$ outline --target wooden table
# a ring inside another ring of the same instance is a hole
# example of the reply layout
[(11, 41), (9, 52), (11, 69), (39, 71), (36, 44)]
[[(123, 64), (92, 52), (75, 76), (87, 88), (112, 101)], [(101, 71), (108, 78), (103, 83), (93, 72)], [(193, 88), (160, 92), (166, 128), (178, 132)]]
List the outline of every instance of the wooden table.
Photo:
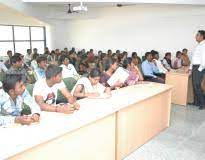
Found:
[(193, 94), (192, 77), (187, 73), (186, 72), (186, 68), (184, 68), (177, 70), (173, 70), (169, 72), (166, 73), (166, 84), (173, 85), (172, 96), (172, 103), (185, 106), (188, 104), (186, 103), (192, 103), (193, 101)]
[(124, 88), (112, 92), (112, 97), (108, 99), (83, 99), (78, 102), (81, 104), (81, 109), (73, 114), (72, 115), (68, 115), (57, 113), (42, 112), (41, 123), (29, 126), (16, 126), (5, 128), (0, 127), (0, 147), (1, 146), (0, 159), (21, 160), (51, 159), (72, 160), (120, 160), (125, 157), (169, 126), (171, 105), (171, 87), (167, 85), (152, 83), (142, 84)]

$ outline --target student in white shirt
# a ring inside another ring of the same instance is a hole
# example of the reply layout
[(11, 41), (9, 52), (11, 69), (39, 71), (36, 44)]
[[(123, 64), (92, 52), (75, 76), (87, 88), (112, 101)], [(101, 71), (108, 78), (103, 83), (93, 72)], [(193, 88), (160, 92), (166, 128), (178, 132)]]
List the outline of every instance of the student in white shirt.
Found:
[(168, 52), (164, 54), (166, 55), (165, 56), (163, 60), (162, 59), (162, 63), (166, 70), (167, 69), (169, 72), (172, 68), (171, 55), (171, 54), (172, 53)]
[(156, 51), (152, 50), (151, 52), (153, 57), (153, 61), (157, 67), (159, 71), (159, 73), (165, 74), (168, 70), (163, 66), (161, 61), (159, 59), (159, 53)]
[(176, 57), (174, 61), (173, 60), (173, 65), (172, 65), (174, 69), (178, 69), (182, 67), (182, 57), (181, 59), (182, 54), (181, 51), (177, 51), (176, 53)]
[[(0, 125), (9, 125), (15, 123), (23, 124), (24, 125), (28, 125), (34, 122), (38, 122), (40, 119), (40, 109), (39, 107), (26, 89), (26, 88), (22, 79), (21, 75), (15, 74), (7, 74), (3, 82), (3, 90), (0, 86)], [(30, 109), (25, 110), (25, 106)]]
[(192, 62), (189, 69), (189, 73), (192, 74), (193, 85), (194, 91), (194, 105), (199, 106), (199, 109), (205, 109), (205, 97), (202, 90), (201, 85), (202, 80), (204, 75), (205, 75), (205, 30), (199, 30), (197, 34), (196, 35), (196, 40), (198, 43), (198, 44), (195, 49), (195, 50), (192, 55)]
[(30, 66), (30, 65), (32, 58), (32, 53), (31, 49), (27, 49), (27, 54), (25, 56), (24, 60), (26, 65)]
[(34, 54), (31, 62), (31, 67), (33, 70), (37, 69), (38, 66), (37, 61), (36, 61), (39, 56), (38, 54)]
[[(39, 80), (35, 83), (33, 91), (33, 95), (36, 101), (39, 105), (43, 111), (58, 112), (69, 114), (74, 112), (75, 109), (79, 109), (79, 104), (76, 103), (76, 99), (70, 94), (62, 80), (62, 68), (58, 66), (54, 65), (49, 65), (46, 70), (46, 78), (42, 79)], [(67, 100), (70, 104), (56, 104), (57, 94), (58, 89)]]
[(69, 59), (66, 55), (62, 55), (60, 58), (61, 65), (59, 66), (62, 67), (62, 74), (63, 78), (67, 78), (70, 77), (75, 78), (79, 77), (79, 75), (76, 70), (74, 66), (72, 66), (74, 65), (69, 63)]
[(5, 66), (3, 62), (0, 62), (0, 72), (4, 72), (4, 73), (8, 70), (6, 66)]
[(78, 80), (72, 91), (72, 93), (75, 97), (80, 98), (86, 98), (84, 97), (90, 98), (97, 97), (103, 94), (104, 93), (108, 94), (106, 95), (111, 95), (110, 89), (109, 87), (105, 87), (101, 84), (99, 83), (100, 79), (100, 73), (98, 69), (92, 69), (90, 73), (88, 79), (87, 77), (83, 77)]

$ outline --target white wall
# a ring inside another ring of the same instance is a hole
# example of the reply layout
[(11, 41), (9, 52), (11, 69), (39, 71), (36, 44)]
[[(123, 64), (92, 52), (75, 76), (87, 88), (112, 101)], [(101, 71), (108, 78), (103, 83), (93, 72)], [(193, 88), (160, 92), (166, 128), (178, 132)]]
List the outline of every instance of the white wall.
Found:
[(120, 8), (110, 8), (102, 10), (100, 17), (98, 13), (98, 18), (83, 20), (67, 20), (62, 26), (58, 25), (55, 30), (55, 37), (56, 39), (55, 48), (62, 48), (65, 46), (74, 46), (77, 48), (83, 48), (88, 49), (93, 48), (96, 50), (101, 49), (105, 51), (110, 48), (114, 50), (118, 49), (130, 51), (128, 52), (137, 51), (141, 55), (150, 50), (153, 49), (157, 50), (163, 53), (167, 51), (175, 52), (184, 48), (188, 48), (191, 52), (196, 43), (194, 38), (195, 34), (198, 29), (205, 29), (205, 7), (195, 6), (158, 5), (140, 5), (136, 6), (132, 6)]

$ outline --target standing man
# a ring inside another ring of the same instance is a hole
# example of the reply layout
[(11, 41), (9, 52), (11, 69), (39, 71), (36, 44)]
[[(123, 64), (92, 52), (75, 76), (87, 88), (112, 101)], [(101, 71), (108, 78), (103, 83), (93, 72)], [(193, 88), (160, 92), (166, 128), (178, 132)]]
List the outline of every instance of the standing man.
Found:
[(199, 106), (199, 109), (205, 109), (205, 97), (202, 90), (201, 85), (202, 80), (203, 76), (205, 73), (205, 30), (199, 30), (197, 34), (196, 35), (196, 40), (198, 43), (198, 44), (194, 52), (193, 53), (192, 58), (192, 62), (190, 66), (189, 71), (190, 75), (192, 73), (193, 84), (194, 92), (194, 105)]

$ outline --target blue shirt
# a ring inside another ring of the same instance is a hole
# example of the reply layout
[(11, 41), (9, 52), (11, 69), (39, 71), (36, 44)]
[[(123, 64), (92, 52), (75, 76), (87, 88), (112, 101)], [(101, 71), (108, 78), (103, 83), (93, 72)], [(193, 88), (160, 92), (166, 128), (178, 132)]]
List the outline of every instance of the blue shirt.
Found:
[(28, 105), (31, 109), (32, 114), (37, 113), (41, 114), (40, 113), (40, 108), (33, 98), (31, 96), (27, 90), (25, 90), (23, 94), (16, 97), (16, 102), (13, 101), (7, 93), (2, 90), (4, 89), (0, 89), (0, 97), (1, 95), (0, 102), (0, 126), (2, 125), (6, 125), (14, 123), (15, 121), (16, 116), (20, 116), (23, 108), (24, 104)]
[(45, 78), (45, 70), (39, 67), (35, 69), (35, 76), (36, 80), (42, 79)]
[(156, 77), (154, 78), (158, 77), (153, 74), (155, 73), (159, 73), (159, 71), (157, 67), (153, 62), (148, 62), (150, 61), (146, 60), (142, 63), (142, 70), (144, 75), (147, 76)]

